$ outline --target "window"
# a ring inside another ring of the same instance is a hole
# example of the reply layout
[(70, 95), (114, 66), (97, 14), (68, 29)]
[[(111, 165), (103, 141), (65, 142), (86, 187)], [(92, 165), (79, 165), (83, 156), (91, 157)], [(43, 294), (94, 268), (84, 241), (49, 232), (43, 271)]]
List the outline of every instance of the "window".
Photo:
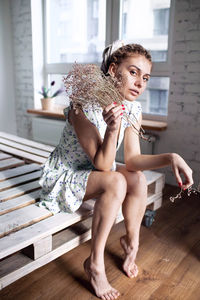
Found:
[[(153, 72), (152, 77), (148, 85), (146, 92), (142, 95), (140, 100), (142, 104), (143, 112), (148, 117), (151, 115), (163, 116), (164, 119), (167, 115), (169, 81), (169, 77), (164, 76), (168, 68), (168, 42), (169, 22), (170, 0), (162, 1), (164, 0), (142, 0), (136, 2), (131, 0), (121, 0), (121, 25), (120, 38), (124, 40), (127, 43), (131, 42), (138, 43), (150, 50), (154, 64), (154, 69), (159, 68), (158, 72)], [(154, 77), (154, 75), (159, 75), (159, 77)]]
[(92, 62), (93, 63), (100, 62), (105, 43), (105, 26), (106, 0), (48, 0), (46, 3), (46, 21), (47, 43), (46, 53), (47, 55), (47, 63), (72, 63), (75, 61), (82, 63)]
[[(170, 0), (80, 0), (44, 0), (45, 20), (44, 24), (45, 34), (45, 66), (44, 70), (46, 81), (56, 80), (56, 83), (62, 82), (62, 76), (68, 72), (75, 61), (79, 63), (95, 63), (100, 64), (103, 50), (106, 45), (117, 39), (122, 39), (127, 43), (140, 43), (151, 52), (154, 65), (151, 79), (147, 90), (140, 100), (142, 104), (144, 114), (146, 114), (146, 118), (152, 118), (165, 119), (167, 115), (169, 80), (170, 35), (169, 20), (172, 9)], [(66, 103), (66, 96), (56, 98), (57, 103)]]

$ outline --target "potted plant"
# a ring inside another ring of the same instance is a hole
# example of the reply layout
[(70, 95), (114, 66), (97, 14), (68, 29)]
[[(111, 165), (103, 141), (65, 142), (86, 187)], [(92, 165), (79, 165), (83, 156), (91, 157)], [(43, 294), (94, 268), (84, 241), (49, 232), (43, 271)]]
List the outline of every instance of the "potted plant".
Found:
[(54, 98), (63, 92), (63, 90), (61, 88), (57, 90), (52, 94), (51, 92), (52, 86), (56, 85), (55, 84), (55, 81), (52, 81), (50, 85), (50, 88), (45, 88), (43, 85), (40, 92), (39, 90), (39, 94), (40, 94), (44, 97), (40, 99), (42, 100), (41, 101), (42, 109), (45, 110), (53, 110), (54, 106), (53, 98)]

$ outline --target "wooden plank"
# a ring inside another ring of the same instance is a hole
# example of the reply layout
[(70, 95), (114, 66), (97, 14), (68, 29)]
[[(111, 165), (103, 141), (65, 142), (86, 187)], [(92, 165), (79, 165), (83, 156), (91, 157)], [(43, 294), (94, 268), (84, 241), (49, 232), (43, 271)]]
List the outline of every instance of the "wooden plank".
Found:
[(33, 163), (31, 164), (27, 164), (19, 167), (13, 168), (9, 170), (5, 170), (2, 172), (0, 172), (0, 182), (6, 179), (7, 179), (24, 174), (28, 173), (41, 169), (41, 165), (40, 165)]
[(149, 194), (147, 200), (147, 205), (149, 205), (153, 203), (159, 199), (162, 199), (162, 192), (160, 192), (156, 194)]
[(6, 189), (11, 188), (21, 183), (23, 183), (39, 178), (41, 175), (41, 170), (27, 174), (12, 178), (2, 182), (0, 182), (0, 192)]
[(24, 228), (17, 232), (15, 232), (10, 235), (1, 238), (0, 249), (0, 259), (1, 259), (26, 247), (47, 236), (51, 235), (68, 227), (73, 224), (85, 219), (92, 215), (93, 211), (92, 211), (94, 204), (94, 200), (88, 200), (83, 204), (79, 210), (72, 214), (64, 213), (59, 213), (47, 219), (41, 221), (37, 223), (26, 228)]
[[(48, 157), (50, 153), (49, 152), (38, 149), (35, 148), (27, 145), (23, 145), (18, 143), (17, 142), (8, 140), (0, 137), (0, 144), (3, 144), (12, 148), (13, 148), (27, 152), (31, 154), (32, 154), (47, 158)], [(27, 143), (28, 145), (28, 140)]]
[[(2, 288), (10, 284), (23, 276), (44, 265), (64, 254), (74, 248), (90, 239), (91, 239), (91, 227), (92, 219), (90, 218), (70, 227), (63, 231), (58, 233), (54, 236), (53, 245), (53, 250), (50, 252), (40, 257), (36, 260), (32, 261), (25, 257), (21, 254), (17, 254), (18, 258), (18, 270), (16, 267), (13, 271), (9, 270), (9, 274), (7, 273), (6, 268), (7, 263), (8, 265), (7, 259), (3, 260), (3, 264), (1, 266), (1, 270), (0, 275), (2, 276), (0, 280), (0, 287)], [(14, 263), (12, 263), (13, 259), (17, 258), (7, 257), (10, 261), (9, 265), (15, 267)], [(21, 267), (19, 267), (19, 260), (20, 262), (19, 255), (21, 258)]]
[(165, 122), (156, 121), (152, 120), (144, 120), (143, 118), (142, 123), (142, 127), (146, 130), (162, 131), (166, 130), (167, 128), (167, 123)]
[(0, 215), (2, 215), (8, 213), (12, 211), (29, 205), (35, 203), (37, 199), (39, 199), (40, 194), (40, 190), (37, 190), (31, 193), (27, 194), (26, 194), (10, 200), (3, 202), (0, 203)]
[(46, 158), (37, 156), (38, 155), (31, 154), (27, 152), (25, 152), (21, 150), (15, 149), (11, 147), (1, 144), (0, 145), (0, 150), (4, 151), (8, 153), (15, 154), (13, 155), (19, 156), (24, 158), (38, 163), (42, 163), (42, 164), (46, 162)]
[(0, 237), (6, 236), (12, 232), (14, 232), (33, 224), (51, 216), (53, 216), (51, 212), (44, 208), (38, 207), (35, 205), (29, 205), (29, 206), (16, 210), (5, 215), (1, 215), (0, 218)]
[(4, 191), (0, 192), (0, 202), (1, 202), (17, 197), (22, 195), (30, 191), (32, 191), (38, 188), (40, 188), (38, 180), (32, 182), (25, 184), (24, 184), (18, 187), (9, 189), (9, 190)]
[[(48, 117), (54, 117), (62, 119), (66, 119), (65, 115), (64, 117), (63, 109), (66, 107), (61, 107), (60, 109), (58, 106), (58, 109), (54, 111), (48, 111), (40, 109), (28, 109), (27, 112), (33, 114), (40, 115)], [(146, 130), (163, 131), (167, 129), (167, 123), (165, 122), (156, 121), (152, 120), (144, 120), (143, 118), (142, 123), (142, 127)]]
[[(9, 274), (6, 274), (6, 266), (8, 262), (6, 258), (1, 266), (1, 270), (0, 275), (2, 276), (0, 280), (0, 289), (1, 289), (25, 275), (55, 259), (74, 248), (80, 244), (90, 239), (91, 237), (91, 220), (87, 220), (83, 222), (84, 227), (80, 235), (74, 233), (74, 229), (69, 228), (65, 233), (67, 241), (60, 246), (56, 248), (52, 251), (41, 257), (36, 260), (32, 261), (28, 258), (21, 254), (17, 254), (17, 259), (12, 257), (8, 258), (9, 262), (10, 268), (14, 266), (13, 259), (18, 262), (18, 269), (14, 269), (12, 273), (11, 269)], [(19, 262), (21, 263), (21, 267), (19, 267)]]
[[(7, 158), (9, 159), (1, 160), (0, 163), (0, 171), (10, 168), (22, 165), (24, 164), (24, 161), (16, 158)], [(1, 148), (1, 144), (0, 146)]]
[(149, 170), (147, 171), (143, 171), (144, 174), (146, 178), (147, 182), (148, 186), (149, 185), (154, 182), (158, 180), (159, 179), (164, 177), (164, 174), (154, 171)]
[(63, 107), (61, 110), (53, 111), (44, 110), (40, 109), (28, 109), (27, 112), (32, 114), (36, 114), (38, 115), (50, 117), (57, 118), (65, 120), (66, 118), (63, 112)]
[(2, 137), (12, 141), (15, 141), (22, 144), (31, 146), (32, 147), (49, 152), (51, 152), (53, 151), (55, 147), (48, 145), (47, 145), (40, 143), (27, 139), (19, 137), (15, 135), (10, 134), (3, 132), (0, 131), (0, 137)]
[(35, 260), (42, 256), (43, 256), (48, 253), (52, 251), (52, 235), (50, 235), (34, 243), (34, 244), (27, 247), (22, 250), (23, 253), (32, 259)]
[(8, 158), (10, 158), (13, 157), (8, 154), (1, 152), (0, 153), (0, 160), (7, 159)]
[(198, 287), (199, 281), (199, 271), (200, 265), (198, 257), (192, 253), (199, 253), (200, 249), (200, 242), (197, 242), (196, 246), (192, 248), (191, 252), (189, 252), (177, 266), (170, 275), (160, 286), (152, 295), (152, 299), (157, 299), (161, 295), (170, 295), (170, 299), (189, 299), (193, 300), (194, 299), (200, 299), (200, 290), (199, 293), (199, 298), (192, 298), (191, 295), (193, 290)]

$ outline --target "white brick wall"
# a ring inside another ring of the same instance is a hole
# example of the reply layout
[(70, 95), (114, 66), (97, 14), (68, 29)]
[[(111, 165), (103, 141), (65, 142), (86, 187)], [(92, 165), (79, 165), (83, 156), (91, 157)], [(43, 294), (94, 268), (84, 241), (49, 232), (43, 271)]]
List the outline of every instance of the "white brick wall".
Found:
[[(155, 148), (156, 153), (171, 152), (176, 152), (182, 155), (193, 169), (196, 183), (200, 181), (200, 82), (200, 0), (175, 0), (175, 26), (173, 36), (172, 55), (171, 78), (169, 104), (168, 131), (160, 133), (160, 138)], [(33, 107), (33, 97), (32, 54), (31, 23), (30, 0), (15, 0), (10, 2), (11, 6), (14, 46), (15, 71), (17, 111), (17, 124), (18, 134), (25, 137), (31, 137), (32, 132), (30, 118), (26, 113), (27, 108)], [(166, 174), (167, 182), (175, 184), (171, 170), (168, 168), (163, 170)]]
[[(194, 172), (194, 177), (196, 186), (200, 179), (200, 1), (190, 0), (186, 1), (182, 0), (176, 0), (175, 7), (175, 16), (172, 51), (171, 79), (169, 103), (168, 128), (166, 132), (160, 134), (160, 139), (156, 147), (156, 153), (169, 152), (176, 152), (183, 156)], [(167, 182), (174, 184), (175, 181), (170, 169), (165, 170)]]
[(26, 112), (27, 108), (33, 107), (33, 80), (32, 57), (32, 44), (31, 21), (31, 15), (30, 0), (15, 0), (10, 2), (12, 23), (14, 55), (15, 88), (16, 110), (17, 124), (17, 131), (18, 135), (29, 138), (32, 136), (31, 123), (31, 119)]

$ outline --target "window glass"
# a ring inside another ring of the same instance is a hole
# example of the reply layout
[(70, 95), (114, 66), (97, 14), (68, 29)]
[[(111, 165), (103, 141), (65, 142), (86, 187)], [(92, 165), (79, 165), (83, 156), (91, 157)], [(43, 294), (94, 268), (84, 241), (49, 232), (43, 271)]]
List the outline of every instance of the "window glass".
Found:
[(162, 115), (166, 116), (168, 112), (168, 97), (169, 83), (170, 81), (168, 77), (151, 77), (150, 82), (149, 80), (148, 86), (146, 90), (138, 99), (142, 106), (143, 113), (151, 114), (156, 115)]
[(146, 48), (151, 51), (152, 55), (153, 61), (162, 62), (167, 60), (168, 42), (169, 15), (170, 7), (170, 0), (142, 0), (138, 1), (126, 0), (121, 0), (121, 37), (126, 43), (131, 42), (138, 43), (142, 45)]
[(63, 75), (59, 74), (50, 74), (48, 77), (48, 86), (50, 86), (50, 83), (53, 81), (55, 81), (54, 87), (53, 85), (51, 89), (51, 94), (52, 94), (58, 90), (58, 89), (62, 89), (63, 91), (64, 92), (60, 94), (54, 98), (54, 103), (61, 105), (65, 105), (68, 106), (69, 104), (69, 100), (65, 92), (65, 89), (63, 81)]
[(71, 63), (75, 61), (80, 63), (89, 62), (101, 62), (102, 52), (105, 46), (105, 30), (106, 8), (106, 0), (46, 0), (46, 8), (47, 48), (47, 63), (59, 63), (66, 62)]

